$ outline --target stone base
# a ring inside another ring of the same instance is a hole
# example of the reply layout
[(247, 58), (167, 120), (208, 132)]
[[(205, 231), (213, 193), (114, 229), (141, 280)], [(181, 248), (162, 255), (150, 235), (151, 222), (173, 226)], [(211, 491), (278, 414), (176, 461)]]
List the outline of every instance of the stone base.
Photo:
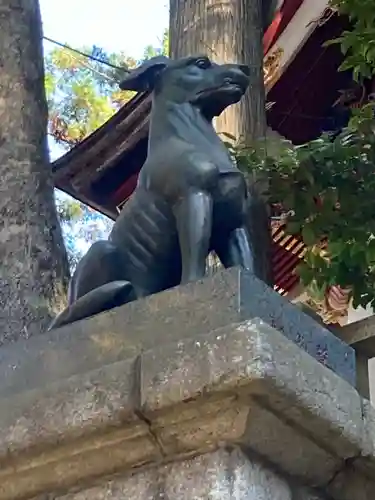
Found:
[[(0, 367), (4, 376), (0, 380), (0, 500), (105, 499), (164, 500), (203, 499), (268, 500), (373, 500), (375, 487), (375, 412), (350, 383), (315, 359), (285, 334), (258, 317), (240, 319), (242, 306), (231, 304), (213, 279), (127, 306), (0, 351), (8, 365)], [(222, 274), (233, 291), (235, 273)], [(287, 318), (281, 314), (275, 323), (287, 325)], [(180, 321), (173, 320), (173, 299)], [(160, 308), (166, 296), (169, 307)], [(202, 300), (201, 286), (206, 292), (206, 301)], [(198, 295), (193, 300), (189, 294), (193, 290)], [(289, 332), (298, 330), (295, 323)]]
[(125, 499), (160, 500), (196, 500), (201, 499), (230, 500), (326, 500), (317, 493), (303, 487), (289, 478), (287, 480), (257, 457), (247, 455), (237, 447), (229, 449), (222, 449), (190, 459), (177, 462), (169, 465), (152, 468), (127, 477), (117, 477), (102, 484), (77, 492), (61, 496), (58, 500), (121, 500)]
[(229, 324), (259, 318), (282, 333), (286, 337), (355, 387), (355, 354), (353, 349), (277, 293), (249, 273), (239, 269), (234, 268), (219, 272), (209, 279), (183, 286), (137, 301), (84, 321), (80, 321), (26, 341), (21, 341), (0, 350), (0, 397), (27, 390), (79, 374), (83, 374), (101, 367), (136, 355), (161, 344), (179, 340), (225, 327)]
[[(338, 500), (372, 500), (375, 489), (375, 413), (368, 402), (361, 399), (355, 389), (279, 333), (258, 319), (229, 326), (210, 333), (194, 336), (146, 351), (134, 359), (126, 359), (79, 376), (0, 400), (0, 499), (49, 498), (121, 498), (122, 492), (126, 492), (125, 498), (144, 500), (161, 498), (186, 499), (232, 498), (248, 500), (251, 491), (254, 499), (295, 499), (297, 484), (315, 489), (317, 494)], [(222, 496), (208, 496), (213, 491), (223, 491)], [(192, 490), (183, 489), (190, 483)], [(162, 496), (169, 491), (172, 496)]]

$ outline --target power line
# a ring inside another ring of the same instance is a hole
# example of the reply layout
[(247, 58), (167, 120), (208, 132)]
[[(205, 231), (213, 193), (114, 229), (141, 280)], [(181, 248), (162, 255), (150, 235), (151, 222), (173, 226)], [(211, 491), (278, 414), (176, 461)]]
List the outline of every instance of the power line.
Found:
[(63, 43), (57, 41), (46, 36), (43, 36), (43, 38), (51, 43), (78, 54), (86, 58), (102, 64), (117, 70), (123, 71), (128, 73), (130, 71), (126, 68), (117, 66), (113, 64), (108, 61), (94, 56), (95, 55), (85, 53), (77, 49), (75, 49)]

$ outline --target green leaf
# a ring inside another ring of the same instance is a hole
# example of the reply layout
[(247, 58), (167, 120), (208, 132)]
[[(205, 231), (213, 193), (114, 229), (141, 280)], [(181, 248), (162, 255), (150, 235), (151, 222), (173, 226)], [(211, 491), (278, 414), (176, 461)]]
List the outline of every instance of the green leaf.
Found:
[(317, 237), (314, 231), (311, 226), (312, 225), (305, 225), (302, 230), (301, 234), (303, 240), (306, 245), (306, 246), (310, 246), (314, 245), (317, 241)]
[(331, 258), (339, 257), (345, 248), (346, 243), (341, 241), (331, 241), (328, 243), (327, 250)]
[(371, 266), (375, 264), (375, 239), (370, 239), (367, 246), (365, 250), (367, 263), (370, 267)]
[(315, 274), (313, 270), (306, 265), (305, 263), (301, 263), (297, 268), (297, 272), (301, 279), (302, 283), (306, 286), (310, 285), (310, 284), (314, 279)]
[(286, 225), (286, 232), (293, 235), (299, 233), (301, 230), (301, 224), (300, 222), (292, 221), (288, 221)]
[[(55, 137), (58, 142), (74, 144), (93, 132), (104, 123), (124, 104), (135, 94), (131, 92), (121, 92), (118, 88), (118, 81), (123, 77), (124, 69), (135, 67), (137, 63), (134, 59), (121, 52), (106, 55), (110, 63), (118, 67), (119, 69), (112, 68), (84, 57), (71, 50), (59, 47), (51, 51), (45, 59), (45, 85), (49, 108), (49, 132)], [(168, 31), (164, 31), (160, 49), (162, 53), (167, 49), (169, 42)], [(80, 47), (82, 53), (92, 53), (92, 47)], [(158, 52), (159, 48), (153, 46), (152, 50)]]

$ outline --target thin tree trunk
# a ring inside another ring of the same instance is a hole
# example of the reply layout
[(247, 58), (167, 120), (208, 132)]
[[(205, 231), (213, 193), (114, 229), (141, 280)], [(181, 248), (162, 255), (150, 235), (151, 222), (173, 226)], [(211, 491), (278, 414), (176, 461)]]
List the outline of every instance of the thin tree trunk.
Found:
[[(278, 0), (170, 0), (170, 55), (174, 58), (198, 54), (208, 54), (212, 60), (220, 63), (229, 62), (246, 63), (251, 69), (249, 90), (240, 103), (227, 109), (223, 115), (216, 119), (215, 126), (218, 133), (227, 133), (235, 137), (237, 141), (248, 143), (264, 140), (266, 133), (265, 95), (263, 69), (263, 47), (262, 40), (264, 29), (269, 24)], [(256, 245), (257, 268), (262, 270), (259, 273), (264, 280), (270, 283), (270, 234), (268, 213), (266, 203), (252, 185), (252, 202), (249, 207), (249, 227)]]
[(69, 271), (66, 253), (54, 203), (53, 184), (49, 162), (46, 136), (47, 126), (47, 108), (44, 87), (44, 78), (40, 8), (37, 0), (0, 0), (0, 208), (0, 345), (43, 332), (51, 319), (62, 307), (65, 302), (65, 294)]

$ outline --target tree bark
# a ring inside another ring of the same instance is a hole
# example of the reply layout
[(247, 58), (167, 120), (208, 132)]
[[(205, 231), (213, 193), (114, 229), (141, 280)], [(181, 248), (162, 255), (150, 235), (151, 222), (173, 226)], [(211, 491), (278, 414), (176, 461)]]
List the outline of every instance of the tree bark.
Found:
[(0, 0), (0, 215), (0, 345), (43, 332), (52, 318), (65, 304), (66, 290), (69, 274), (68, 262), (54, 202), (52, 174), (50, 167), (46, 132), (48, 115), (44, 87), (44, 77), (41, 20), (38, 0)]
[(216, 120), (216, 128), (218, 132), (228, 132), (239, 140), (243, 139), (247, 141), (265, 137), (266, 127), (265, 102), (265, 96), (263, 76), (263, 45), (262, 41), (264, 28), (269, 24), (276, 2), (271, 0), (170, 0), (170, 47), (171, 57), (176, 58), (191, 55), (207, 54), (210, 58), (219, 63), (230, 62), (236, 62), (248, 64), (251, 70), (250, 85), (251, 91), (247, 93), (240, 103), (231, 107)]
[[(216, 120), (215, 127), (218, 133), (228, 133), (235, 137), (237, 141), (250, 144), (256, 141), (265, 140), (266, 132), (265, 95), (263, 68), (263, 32), (270, 22), (277, 4), (276, 0), (170, 0), (170, 54), (173, 59), (190, 55), (207, 54), (213, 60), (219, 63), (230, 62), (246, 63), (250, 68), (250, 85), (248, 91), (240, 103), (230, 107)], [(268, 212), (266, 204), (259, 192), (251, 185), (252, 196), (249, 208), (249, 227), (256, 245), (258, 267), (262, 268), (262, 279), (271, 284), (270, 265), (270, 252), (271, 244)]]

